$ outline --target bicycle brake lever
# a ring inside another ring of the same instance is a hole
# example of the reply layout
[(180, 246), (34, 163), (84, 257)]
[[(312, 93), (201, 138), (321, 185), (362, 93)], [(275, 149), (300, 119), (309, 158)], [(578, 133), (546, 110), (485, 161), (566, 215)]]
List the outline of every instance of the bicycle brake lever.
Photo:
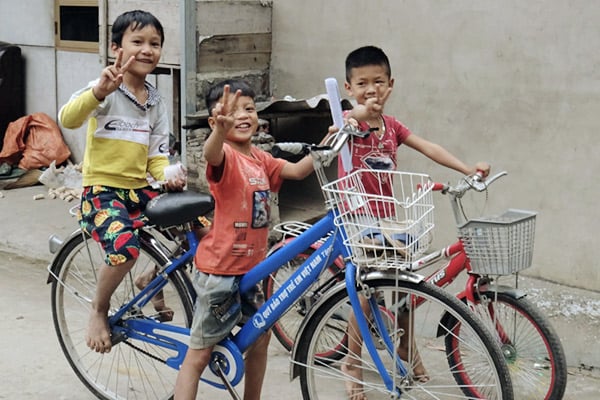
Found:
[(494, 181), (508, 174), (506, 171), (501, 171), (493, 176), (483, 180), (482, 176), (478, 173), (471, 177), (470, 177), (464, 181), (473, 189), (477, 191), (481, 192), (487, 189), (487, 187), (491, 185)]
[(365, 138), (369, 136), (372, 132), (378, 130), (378, 128), (371, 128), (365, 131), (364, 131), (356, 129), (356, 131), (352, 134), (355, 136), (361, 138)]
[(473, 189), (480, 192), (486, 189), (487, 187), (487, 183), (483, 180), (483, 176), (481, 172), (479, 171), (470, 177), (466, 181), (469, 186)]
[(350, 136), (353, 136), (361, 138), (365, 138), (369, 136), (373, 130), (375, 130), (378, 128), (372, 128), (364, 131), (360, 130), (355, 126), (351, 124), (348, 123), (343, 127), (341, 131), (346, 134)]

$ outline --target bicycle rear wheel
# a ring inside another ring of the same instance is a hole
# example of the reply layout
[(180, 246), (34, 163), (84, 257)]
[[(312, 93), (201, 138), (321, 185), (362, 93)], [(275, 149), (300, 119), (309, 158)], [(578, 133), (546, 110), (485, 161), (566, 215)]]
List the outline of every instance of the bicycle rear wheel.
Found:
[[(101, 354), (90, 350), (86, 345), (85, 337), (92, 301), (96, 287), (97, 268), (104, 264), (104, 254), (99, 244), (87, 235), (81, 234), (72, 237), (57, 256), (54, 270), (56, 277), (51, 286), (51, 303), (54, 326), (63, 352), (78, 377), (93, 394), (101, 399), (171, 399), (178, 370), (168, 367), (163, 361), (173, 356), (174, 352), (145, 342), (128, 338), (113, 346), (109, 353)], [(187, 288), (188, 281), (184, 271), (177, 271), (169, 277), (168, 285), (163, 289), (164, 304), (173, 311), (172, 318), (168, 323), (184, 327), (190, 327), (192, 316), (192, 303)], [(110, 314), (129, 301), (139, 291), (134, 280), (147, 270), (165, 265), (165, 260), (150, 247), (142, 243), (140, 255), (132, 270), (123, 280), (112, 296)], [(157, 312), (150, 301), (142, 310), (132, 310), (137, 318), (169, 319), (163, 313)]]
[(516, 399), (559, 400), (563, 398), (567, 382), (567, 368), (564, 352), (560, 339), (544, 315), (524, 297), (518, 298), (510, 293), (489, 291), (480, 294), (479, 302), (475, 305), (471, 305), (472, 309), (481, 319), (487, 323), (492, 332), (496, 333), (510, 370)]
[[(343, 359), (324, 362), (320, 354), (340, 341), (343, 333), (353, 328), (348, 322), (349, 299), (345, 290), (339, 290), (317, 306), (299, 340), (296, 359), (303, 398), (312, 400), (347, 397), (350, 391), (355, 395), (363, 393), (371, 400), (395, 398), (396, 391), (401, 391), (401, 398), (414, 399), (439, 399), (474, 398), (493, 400), (508, 400), (513, 398), (510, 376), (505, 360), (495, 339), (480, 321), (457, 298), (426, 282), (415, 283), (385, 277), (368, 279), (363, 281), (378, 298), (378, 310), (394, 346), (392, 350), (387, 349), (379, 343), (377, 352), (382, 359), (395, 387), (391, 392), (386, 386), (363, 342), (360, 352), (353, 352), (345, 347)], [(402, 377), (397, 366), (396, 350), (409, 371), (409, 377)], [(451, 336), (456, 345), (451, 354), (446, 351), (445, 340)], [(372, 323), (371, 331), (375, 339), (383, 337)], [(454, 353), (460, 354), (461, 364), (451, 362)], [(459, 322), (461, 329), (457, 332), (451, 325)], [(469, 377), (468, 386), (463, 385), (465, 376)], [(413, 304), (416, 299), (420, 303), (416, 308)], [(373, 320), (372, 316), (365, 315), (367, 320)], [(450, 316), (440, 320), (440, 315)]]

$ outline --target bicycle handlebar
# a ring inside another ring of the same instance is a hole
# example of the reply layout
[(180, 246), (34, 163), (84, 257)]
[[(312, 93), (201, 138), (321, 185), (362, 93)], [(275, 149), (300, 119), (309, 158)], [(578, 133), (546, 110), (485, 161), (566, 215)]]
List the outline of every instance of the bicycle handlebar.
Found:
[(342, 147), (351, 136), (364, 137), (370, 134), (369, 130), (365, 132), (359, 130), (350, 124), (347, 124), (336, 133), (323, 145), (318, 145), (299, 142), (284, 142), (276, 143), (271, 151), (274, 156), (280, 156), (281, 152), (285, 152), (295, 155), (306, 155), (312, 153), (320, 153), (320, 159), (323, 160), (331, 159), (340, 152)]
[(458, 198), (462, 197), (468, 190), (474, 190), (481, 192), (487, 189), (493, 182), (502, 177), (507, 175), (507, 171), (501, 171), (494, 175), (485, 179), (484, 180), (480, 171), (470, 176), (466, 176), (462, 179), (454, 186), (442, 183), (434, 183), (432, 190), (441, 192), (444, 194), (448, 193)]
[(285, 152), (296, 155), (305, 154), (308, 150), (309, 145), (307, 143), (295, 142), (281, 142), (277, 143), (273, 146), (272, 153), (275, 157), (279, 156), (280, 152)]

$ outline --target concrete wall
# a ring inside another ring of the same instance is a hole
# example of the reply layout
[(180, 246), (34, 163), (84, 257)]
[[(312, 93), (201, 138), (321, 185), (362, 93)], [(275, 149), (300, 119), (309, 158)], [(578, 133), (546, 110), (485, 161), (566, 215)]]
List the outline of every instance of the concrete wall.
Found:
[[(488, 160), (496, 171), (506, 169), (510, 175), (490, 190), (486, 212), (512, 207), (539, 210), (534, 267), (526, 273), (554, 281), (592, 290), (600, 290), (600, 269), (595, 230), (600, 214), (595, 204), (598, 190), (591, 187), (599, 164), (600, 142), (592, 136), (600, 127), (600, 119), (597, 110), (600, 98), (600, 55), (597, 50), (600, 33), (600, 6), (587, 1), (556, 2), (551, 0), (478, 2), (474, 1), (446, 2), (438, 0), (365, 1), (349, 0), (273, 0), (272, 19), (271, 90), (276, 97), (308, 98), (324, 92), (323, 80), (332, 75), (342, 84), (344, 76), (343, 63), (347, 52), (361, 45), (374, 44), (383, 47), (390, 56), (396, 87), (385, 111), (402, 120), (416, 133), (441, 144), (466, 161)], [(65, 102), (73, 91), (97, 76), (102, 67), (97, 55), (55, 51), (53, 45), (53, 2), (42, 0), (3, 0), (0, 4), (0, 40), (20, 45), (26, 62), (26, 113), (41, 111), (55, 117), (59, 106)], [(400, 148), (401, 168), (428, 172), (438, 181), (456, 181), (460, 175), (436, 165), (415, 152)], [(436, 244), (447, 243), (455, 231), (445, 198), (438, 200)], [(178, 14), (174, 7), (157, 7), (157, 14), (162, 21)], [(166, 47), (177, 48), (176, 27), (169, 26)], [(128, 5), (139, 3), (155, 6), (159, 3), (127, 0)], [(159, 82), (163, 92), (168, 93), (171, 84)], [(480, 211), (484, 200), (480, 197), (473, 214)]]
[[(534, 265), (527, 273), (561, 283), (594, 290), (600, 290), (599, 248), (596, 233), (600, 212), (597, 202), (598, 189), (593, 187), (600, 164), (600, 140), (595, 136), (600, 129), (600, 54), (597, 50), (600, 38), (600, 6), (586, 1), (557, 2), (548, 0), (524, 2), (515, 0), (446, 2), (437, 0), (369, 1), (273, 0), (273, 50), (271, 70), (272, 87), (275, 96), (309, 97), (324, 92), (323, 78), (333, 76), (343, 83), (345, 55), (356, 47), (371, 43), (382, 47), (391, 59), (395, 89), (385, 111), (403, 121), (417, 134), (441, 144), (468, 163), (488, 159), (495, 171), (508, 170), (510, 175), (490, 190), (487, 212), (508, 207), (538, 210)], [(460, 175), (436, 165), (410, 149), (400, 148), (401, 168), (427, 172), (440, 181), (456, 181)], [(437, 244), (447, 243), (455, 233), (446, 198), (437, 203)], [(481, 196), (474, 214), (482, 207)]]

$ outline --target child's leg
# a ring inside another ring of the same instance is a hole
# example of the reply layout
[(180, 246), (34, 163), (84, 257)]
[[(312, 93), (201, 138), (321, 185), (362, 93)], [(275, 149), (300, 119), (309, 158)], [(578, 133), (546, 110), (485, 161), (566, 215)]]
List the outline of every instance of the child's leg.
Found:
[(408, 329), (414, 324), (414, 314), (407, 312), (402, 312), (398, 318), (398, 327), (404, 331), (404, 335), (397, 350), (398, 354), (402, 360), (408, 361), (409, 353), (409, 341), (412, 348), (411, 352), (411, 364), (407, 367), (412, 368), (413, 375), (415, 379), (423, 383), (428, 381), (429, 377), (421, 359), (420, 354), (414, 339), (414, 333)]
[(99, 266), (97, 286), (92, 305), (86, 337), (86, 342), (91, 349), (103, 353), (110, 351), (111, 347), (110, 335), (107, 318), (111, 297), (125, 276), (131, 269), (136, 262), (137, 254), (134, 249), (139, 252), (140, 245), (137, 236), (137, 230), (145, 224), (143, 214), (139, 212), (140, 205), (145, 204), (158, 193), (142, 189), (134, 190), (122, 189), (98, 186), (84, 188), (82, 195), (81, 214), (80, 222), (82, 229), (98, 240), (106, 254), (106, 265)]
[(110, 306), (110, 298), (124, 277), (134, 265), (135, 260), (130, 260), (124, 263), (114, 266), (102, 265), (99, 269), (98, 281), (95, 295), (92, 304), (92, 309), (90, 313), (86, 342), (89, 347), (99, 353), (105, 353), (110, 351), (111, 347), (111, 341), (107, 318), (108, 311)]
[[(348, 375), (353, 379), (345, 381), (346, 390), (349, 400), (367, 400), (367, 396), (364, 394), (362, 384), (362, 365), (361, 358), (363, 341), (354, 312), (350, 312), (347, 331), (348, 341), (348, 349), (347, 354), (342, 363), (341, 370)], [(367, 318), (370, 316), (370, 310), (368, 300), (363, 296), (359, 296), (361, 307)]]
[(204, 370), (209, 362), (214, 345), (205, 349), (188, 349), (182, 365), (180, 369), (176, 380), (174, 396), (174, 400), (192, 400), (196, 399), (198, 388), (199, 380)]
[(262, 388), (266, 369), (268, 352), (268, 349), (271, 333), (272, 332), (268, 331), (260, 336), (258, 340), (250, 347), (246, 354), (245, 361), (245, 371), (244, 400), (260, 400)]
[[(172, 321), (174, 313), (172, 309), (165, 304), (164, 295), (163, 291), (161, 289), (151, 300), (155, 310), (159, 313), (159, 318), (161, 322), (165, 322)], [(136, 287), (141, 290), (145, 288), (157, 275), (158, 271), (158, 265), (150, 265), (152, 266), (147, 266), (145, 270), (135, 278), (135, 283)]]

